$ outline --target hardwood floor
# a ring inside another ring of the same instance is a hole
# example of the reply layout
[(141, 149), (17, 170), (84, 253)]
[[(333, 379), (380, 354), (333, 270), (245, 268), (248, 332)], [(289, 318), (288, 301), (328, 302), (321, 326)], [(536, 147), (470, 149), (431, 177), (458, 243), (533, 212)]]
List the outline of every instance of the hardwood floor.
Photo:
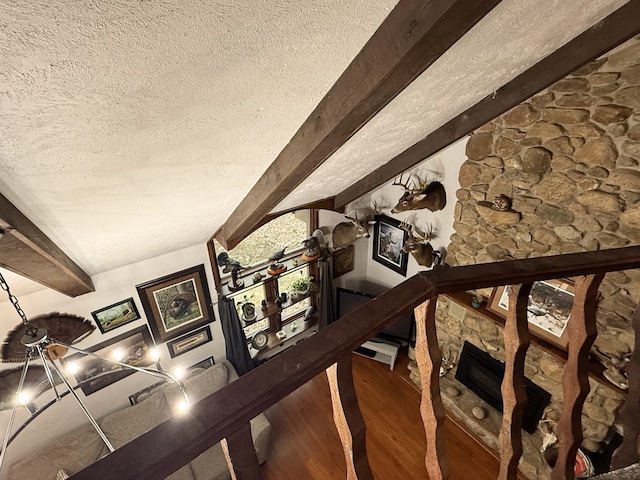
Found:
[[(401, 354), (393, 372), (386, 365), (358, 355), (353, 356), (354, 379), (360, 405), (367, 427), (367, 450), (373, 474), (377, 480), (419, 480), (428, 479), (424, 462), (426, 443), (419, 411), (420, 393), (406, 380), (408, 359), (406, 354)], [(325, 374), (321, 374), (265, 412), (273, 425), (271, 453), (262, 470), (265, 480), (333, 480), (346, 478), (343, 453), (333, 421), (329, 390)], [(452, 421), (448, 419), (445, 425), (447, 454), (451, 464), (451, 480), (492, 480), (498, 477), (499, 463), (496, 457), (463, 431)]]

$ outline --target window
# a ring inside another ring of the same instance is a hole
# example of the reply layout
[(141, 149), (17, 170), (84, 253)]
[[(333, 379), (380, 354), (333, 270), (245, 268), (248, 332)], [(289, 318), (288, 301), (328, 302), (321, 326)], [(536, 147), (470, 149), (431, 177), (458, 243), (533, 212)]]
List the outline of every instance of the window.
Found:
[[(302, 249), (302, 240), (306, 239), (310, 234), (308, 211), (297, 212), (285, 214), (273, 220), (259, 228), (244, 239), (228, 253), (231, 258), (238, 261), (245, 269), (250, 270), (268, 263), (268, 258), (276, 252), (286, 246), (286, 254)], [(214, 240), (216, 255), (226, 251), (218, 242)], [(228, 275), (219, 267), (220, 275), (224, 276)]]
[[(316, 302), (313, 297), (291, 299), (292, 284), (300, 279), (312, 277), (317, 269), (315, 263), (307, 263), (300, 258), (303, 251), (302, 241), (310, 235), (311, 227), (311, 216), (309, 210), (285, 214), (264, 225), (248, 236), (228, 253), (230, 258), (239, 262), (242, 267), (237, 276), (244, 282), (244, 287), (236, 291), (230, 291), (231, 276), (229, 272), (224, 272), (212, 258), (213, 268), (218, 268), (220, 275), (216, 282), (217, 292), (234, 299), (243, 330), (249, 342), (258, 331), (274, 332), (281, 329), (283, 325), (302, 317), (309, 306)], [(267, 274), (267, 269), (271, 263), (268, 258), (286, 246), (285, 254), (281, 262), (287, 264), (287, 270), (279, 275), (272, 276)], [(255, 306), (256, 318), (245, 319), (242, 306), (250, 302)], [(221, 252), (227, 251), (214, 239), (213, 250), (215, 260)], [(286, 301), (282, 301), (281, 293), (286, 293)], [(258, 280), (257, 275), (263, 276)], [(263, 308), (263, 301), (267, 308)]]

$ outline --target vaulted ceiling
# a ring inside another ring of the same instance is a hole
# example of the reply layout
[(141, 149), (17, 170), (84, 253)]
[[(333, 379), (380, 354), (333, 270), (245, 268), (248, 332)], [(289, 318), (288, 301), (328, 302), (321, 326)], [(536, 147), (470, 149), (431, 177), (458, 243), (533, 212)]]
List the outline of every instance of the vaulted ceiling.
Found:
[(232, 246), (269, 215), (327, 199), (325, 205), (340, 207), (430, 155), (640, 30), (640, 1), (596, 0), (586, 2), (507, 0), (442, 0), (431, 2), (415, 0), (305, 0), (221, 0), (209, 2), (149, 1), (69, 2), (65, 0), (0, 0), (0, 194), (0, 227), (6, 230), (0, 242), (0, 265), (52, 285), (46, 278), (60, 276), (73, 285), (66, 293), (92, 289), (89, 276), (206, 241), (215, 232), (224, 244)]

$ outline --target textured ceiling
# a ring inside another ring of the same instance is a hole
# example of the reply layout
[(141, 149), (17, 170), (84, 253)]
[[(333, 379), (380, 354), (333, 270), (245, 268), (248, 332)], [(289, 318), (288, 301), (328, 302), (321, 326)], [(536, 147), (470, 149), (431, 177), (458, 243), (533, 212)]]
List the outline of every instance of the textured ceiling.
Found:
[(91, 275), (207, 240), (226, 219), (391, 10), (396, 1), (349, 0), (337, 2), (317, 1), (234, 0), (210, 2), (168, 1), (125, 1), (91, 2), (12, 0), (0, 2), (0, 191)]
[[(220, 227), (391, 10), (397, 0), (305, 0), (236, 0), (193, 2), (173, 0), (82, 2), (55, 0), (0, 0), (0, 191), (91, 275), (202, 242)], [(506, 0), (354, 137), (277, 208), (286, 208), (337, 193), (625, 3), (621, 0), (563, 1)]]
[(574, 1), (554, 1), (504, 0), (345, 144), (274, 209), (275, 212), (338, 194), (369, 172), (382, 165), (448, 121), (493, 92), (542, 59), (626, 3), (626, 0)]

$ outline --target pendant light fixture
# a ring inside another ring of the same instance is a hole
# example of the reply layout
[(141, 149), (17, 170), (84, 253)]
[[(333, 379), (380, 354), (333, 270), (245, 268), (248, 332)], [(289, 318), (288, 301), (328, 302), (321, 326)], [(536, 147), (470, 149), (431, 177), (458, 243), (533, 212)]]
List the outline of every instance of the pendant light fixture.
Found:
[[(184, 397), (182, 404), (188, 407), (189, 401), (183, 382), (175, 375), (162, 370), (157, 352), (151, 351), (147, 352), (155, 363), (157, 368), (139, 367), (75, 347), (73, 344), (87, 337), (96, 327), (81, 317), (69, 314), (52, 313), (28, 319), (0, 272), (0, 286), (6, 293), (22, 322), (8, 334), (0, 351), (3, 362), (24, 363), (21, 369), (13, 369), (5, 373), (0, 373), (0, 383), (5, 382), (0, 389), (0, 410), (12, 403), (11, 411), (0, 454), (0, 472), (3, 465), (8, 445), (32, 420), (49, 407), (58, 403), (61, 398), (71, 395), (109, 450), (115, 451), (111, 443), (76, 391), (84, 382), (96, 380), (95, 376), (90, 379), (72, 385), (64, 370), (56, 361), (70, 350), (94, 357), (126, 369), (137, 371), (176, 384)], [(55, 398), (37, 411), (28, 395), (27, 389), (39, 394), (49, 389), (53, 389)], [(12, 434), (17, 410), (21, 405), (26, 407), (31, 416)], [(6, 393), (9, 388), (15, 388), (13, 395)], [(39, 360), (41, 365), (31, 364)], [(111, 374), (105, 373), (99, 376)]]

